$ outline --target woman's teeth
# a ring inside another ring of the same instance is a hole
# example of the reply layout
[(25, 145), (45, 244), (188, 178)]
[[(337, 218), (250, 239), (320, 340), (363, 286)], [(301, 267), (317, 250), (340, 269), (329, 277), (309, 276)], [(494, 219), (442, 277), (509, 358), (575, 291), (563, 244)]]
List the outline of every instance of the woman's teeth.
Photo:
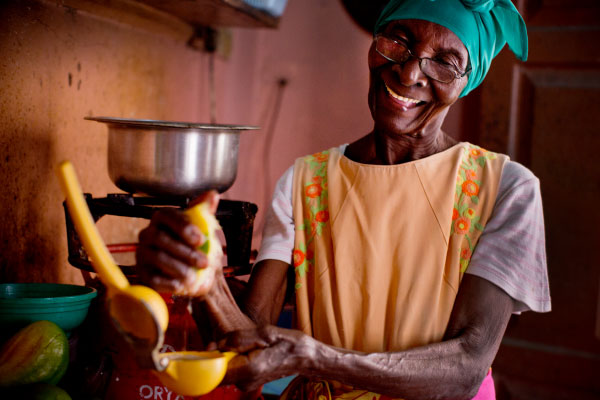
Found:
[(401, 96), (400, 95), (396, 93), (384, 83), (385, 86), (389, 94), (394, 98), (400, 101), (413, 104), (417, 104), (421, 102), (421, 101), (405, 97)]

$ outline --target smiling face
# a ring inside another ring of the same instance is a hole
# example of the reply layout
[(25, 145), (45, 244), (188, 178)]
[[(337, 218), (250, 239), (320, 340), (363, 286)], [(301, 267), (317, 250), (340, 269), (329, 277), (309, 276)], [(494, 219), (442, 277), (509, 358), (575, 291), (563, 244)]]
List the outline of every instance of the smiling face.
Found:
[[(439, 133), (441, 125), (450, 105), (456, 101), (467, 82), (467, 76), (445, 83), (438, 82), (426, 76), (419, 67), (419, 60), (413, 56), (402, 65), (388, 60), (376, 51), (374, 42), (369, 51), (370, 86), (369, 91), (369, 105), (375, 124), (375, 131), (386, 134), (397, 135), (415, 134), (430, 135)], [(425, 20), (400, 20), (389, 23), (381, 32), (382, 35), (406, 45), (416, 57), (429, 58), (452, 65), (459, 71), (467, 70), (468, 63), (468, 53), (466, 47), (454, 33), (443, 26)]]

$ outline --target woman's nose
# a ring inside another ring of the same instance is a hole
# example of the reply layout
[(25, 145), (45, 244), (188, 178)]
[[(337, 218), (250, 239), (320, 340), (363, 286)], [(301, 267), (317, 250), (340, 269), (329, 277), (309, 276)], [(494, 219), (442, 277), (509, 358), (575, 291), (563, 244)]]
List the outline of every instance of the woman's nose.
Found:
[(411, 86), (416, 85), (420, 87), (425, 87), (428, 81), (427, 78), (420, 68), (420, 61), (417, 57), (412, 57), (401, 65), (397, 64), (393, 67), (397, 74), (398, 73), (400, 81), (404, 86)]

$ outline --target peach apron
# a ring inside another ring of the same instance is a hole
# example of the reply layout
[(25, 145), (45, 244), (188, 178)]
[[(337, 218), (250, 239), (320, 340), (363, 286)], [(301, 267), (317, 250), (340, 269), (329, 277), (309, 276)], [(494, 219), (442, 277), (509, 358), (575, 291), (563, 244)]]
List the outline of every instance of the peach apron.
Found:
[[(293, 202), (295, 229), (294, 266), (296, 274), (296, 328), (327, 344), (364, 352), (400, 351), (441, 341), (447, 326), (459, 285), (481, 232), (493, 209), (503, 166), (508, 158), (467, 143), (460, 143), (446, 150), (423, 159), (397, 165), (367, 165), (354, 162), (343, 156), (337, 148), (297, 159), (294, 169)], [(335, 383), (319, 381), (317, 386), (327, 387), (328, 399), (348, 398), (340, 394), (355, 390)], [(307, 381), (300, 388), (292, 383), (281, 398), (294, 398), (292, 391), (309, 390), (311, 383)], [(360, 391), (368, 398), (383, 398), (376, 394)]]

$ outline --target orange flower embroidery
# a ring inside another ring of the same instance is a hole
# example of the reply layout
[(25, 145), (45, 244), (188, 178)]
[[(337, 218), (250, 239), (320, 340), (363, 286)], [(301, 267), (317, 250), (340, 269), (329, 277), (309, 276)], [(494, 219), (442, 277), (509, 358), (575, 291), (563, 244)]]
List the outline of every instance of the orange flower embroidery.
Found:
[(464, 217), (460, 217), (460, 218), (456, 220), (455, 227), (455, 232), (458, 234), (464, 234), (468, 232), (469, 232), (470, 226), (470, 220)]
[(476, 148), (472, 148), (470, 152), (472, 156), (476, 158), (482, 155), (483, 153), (481, 149)]
[(308, 180), (305, 184), (304, 198), (305, 206), (303, 223), (298, 228), (303, 232), (297, 232), (297, 236), (295, 240), (296, 244), (293, 254), (293, 261), (297, 278), (295, 286), (296, 291), (303, 287), (302, 279), (314, 265), (315, 261), (314, 248), (314, 241), (316, 237), (322, 235), (323, 230), (328, 228), (326, 223), (329, 219), (329, 214), (327, 210), (328, 203), (327, 176), (327, 164), (329, 156), (329, 151), (323, 151), (303, 158), (303, 159), (313, 176), (307, 176)]
[(479, 187), (474, 181), (470, 180), (466, 180), (462, 185), (462, 191), (469, 196), (473, 196), (477, 195), (479, 191)]
[(297, 249), (296, 248), (293, 252), (293, 263), (295, 267), (297, 267), (303, 263), (305, 259), (305, 255), (301, 250)]
[(317, 234), (317, 222), (314, 220), (310, 222), (311, 232), (313, 236)]
[(474, 219), (476, 215), (475, 210), (471, 208), (468, 208), (464, 213), (465, 217), (469, 219)]
[(317, 153), (313, 154), (314, 160), (318, 162), (324, 162), (328, 160), (328, 154), (325, 154), (321, 152), (319, 153)]
[(461, 256), (460, 254), (461, 259), (470, 260), (472, 254), (471, 253), (470, 249), (466, 248), (464, 248), (461, 252)]
[(472, 145), (471, 145), (466, 148), (457, 178), (454, 207), (452, 217), (451, 234), (461, 234), (466, 236), (462, 240), (460, 255), (460, 270), (463, 274), (468, 267), (476, 242), (473, 242), (475, 231), (483, 232), (484, 226), (481, 222), (481, 216), (477, 215), (479, 208), (477, 205), (480, 203), (479, 195), (483, 169), (486, 165), (487, 160), (497, 158), (496, 154)]
[(455, 220), (459, 217), (459, 212), (455, 207), (453, 210), (452, 220), (454, 221)]
[(465, 173), (466, 179), (469, 180), (475, 180), (477, 176), (476, 172), (472, 170), (466, 170)]
[(327, 222), (329, 219), (329, 212), (325, 210), (324, 210), (317, 212), (317, 214), (315, 216), (315, 220), (319, 222)]
[(315, 198), (321, 195), (322, 189), (321, 185), (316, 183), (310, 185), (306, 187), (306, 196), (311, 198)]

